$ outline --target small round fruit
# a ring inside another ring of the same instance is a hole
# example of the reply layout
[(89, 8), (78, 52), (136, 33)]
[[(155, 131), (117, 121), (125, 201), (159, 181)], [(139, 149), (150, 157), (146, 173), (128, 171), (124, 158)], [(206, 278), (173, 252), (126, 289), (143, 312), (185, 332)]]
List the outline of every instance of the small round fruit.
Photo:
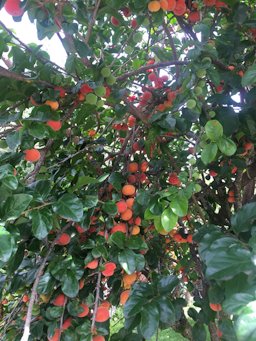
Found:
[(25, 150), (25, 157), (24, 157), (26, 161), (32, 162), (36, 162), (40, 159), (41, 155), (39, 151), (37, 149), (33, 148), (31, 149)]
[(56, 242), (57, 245), (62, 245), (60, 246), (68, 245), (70, 243), (71, 237), (70, 238), (69, 234), (65, 233), (62, 233), (59, 237)]
[(191, 165), (195, 165), (196, 163), (196, 159), (195, 158), (191, 158), (190, 160), (189, 158), (189, 164)]
[(136, 44), (137, 43), (141, 42), (143, 38), (143, 34), (140, 32), (136, 32), (133, 36), (133, 40)]
[(210, 118), (214, 118), (216, 116), (216, 112), (212, 111), (211, 112), (210, 110), (209, 115)]
[(110, 77), (111, 73), (111, 72), (110, 68), (106, 67), (103, 67), (101, 70), (101, 75), (105, 78), (106, 78)]
[(206, 70), (204, 69), (200, 69), (196, 71), (196, 76), (199, 78), (204, 78), (206, 75)]
[(127, 45), (124, 49), (125, 53), (129, 54), (128, 55), (132, 53), (133, 51), (133, 47), (132, 47), (128, 45), (128, 47)]
[(96, 105), (98, 99), (97, 96), (92, 93), (90, 93), (86, 95), (86, 101), (87, 103), (92, 105)]
[(20, 16), (23, 14), (24, 10), (20, 7), (21, 1), (19, 0), (7, 0), (4, 5), (4, 7), (7, 13), (15, 17)]
[(122, 189), (122, 191), (123, 195), (128, 196), (132, 196), (134, 195), (136, 190), (135, 186), (131, 185), (127, 185), (129, 184), (125, 185), (124, 185)]
[(59, 104), (58, 101), (56, 101), (47, 100), (45, 101), (45, 105), (46, 105), (50, 106), (53, 111), (55, 111), (59, 108)]
[(47, 124), (51, 129), (55, 131), (59, 131), (60, 130), (62, 126), (62, 122), (60, 121), (56, 121), (50, 120), (46, 122), (46, 126)]
[(151, 12), (158, 12), (161, 8), (160, 2), (158, 1), (150, 1), (148, 4), (148, 10)]
[(201, 191), (202, 189), (201, 185), (199, 184), (195, 184), (194, 187), (195, 192), (197, 193)]
[(99, 86), (97, 87), (96, 87), (94, 91), (96, 95), (100, 97), (104, 97), (106, 94), (106, 88), (103, 86)]
[(106, 81), (108, 85), (112, 85), (116, 83), (116, 77), (112, 76), (114, 75), (109, 75), (111, 76), (107, 77)]
[(194, 99), (189, 99), (186, 104), (188, 109), (194, 109), (195, 108), (197, 103), (196, 102)]
[(196, 96), (200, 96), (202, 94), (203, 90), (201, 87), (197, 86), (194, 88), (194, 92)]
[(53, 305), (58, 306), (64, 306), (64, 305), (66, 301), (66, 296), (63, 294), (59, 294), (58, 297), (57, 295), (53, 301)]

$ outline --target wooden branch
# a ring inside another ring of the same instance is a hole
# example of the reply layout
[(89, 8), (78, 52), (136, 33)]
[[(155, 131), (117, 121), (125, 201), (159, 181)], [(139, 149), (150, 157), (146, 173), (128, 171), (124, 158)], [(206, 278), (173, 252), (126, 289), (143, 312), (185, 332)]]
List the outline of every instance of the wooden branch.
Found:
[(38, 270), (36, 274), (34, 283), (32, 289), (28, 307), (27, 314), (24, 327), (23, 335), (21, 339), (21, 341), (28, 341), (30, 333), (30, 327), (32, 316), (32, 311), (33, 307), (36, 297), (36, 292), (40, 279), (43, 274), (43, 272), (49, 257), (52, 252), (57, 241), (60, 235), (66, 231), (73, 223), (74, 222), (70, 222), (65, 225), (57, 235), (46, 254), (46, 255)]
[[(170, 31), (167, 26), (164, 20), (163, 21), (163, 27), (166, 34), (168, 38), (170, 45), (171, 46), (174, 59), (174, 61), (178, 61), (179, 58), (178, 57), (177, 51), (175, 46), (173, 38)], [(178, 64), (176, 66), (175, 64), (176, 72), (176, 78), (178, 79), (180, 75), (180, 68)]]
[(97, 14), (100, 6), (101, 0), (96, 0), (96, 2), (92, 17), (88, 25), (88, 27), (86, 35), (84, 40), (87, 45), (88, 45), (89, 39), (90, 41), (90, 35), (91, 37), (93, 27), (96, 21)]
[(155, 64), (147, 65), (143, 66), (136, 70), (129, 72), (126, 73), (121, 76), (117, 77), (117, 80), (118, 82), (126, 80), (126, 79), (144, 72), (150, 69), (163, 68), (165, 68), (169, 66), (182, 65), (186, 65), (189, 63), (186, 61), (168, 61), (166, 62), (160, 62)]
[[(91, 326), (91, 331), (93, 332), (95, 327), (95, 323), (96, 315), (97, 310), (100, 296), (100, 287), (102, 275), (102, 274), (99, 270), (98, 275), (96, 287), (96, 293), (94, 307)], [(99, 267), (101, 266), (102, 262), (102, 258), (101, 258), (99, 263)]]

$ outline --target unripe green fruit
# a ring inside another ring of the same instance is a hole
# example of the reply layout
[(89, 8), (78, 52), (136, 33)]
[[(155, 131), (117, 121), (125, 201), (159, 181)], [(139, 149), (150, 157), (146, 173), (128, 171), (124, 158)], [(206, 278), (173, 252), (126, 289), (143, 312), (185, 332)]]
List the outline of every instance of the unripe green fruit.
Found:
[(198, 179), (200, 178), (200, 174), (198, 172), (194, 172), (192, 175), (193, 179), (197, 180)]
[(116, 83), (116, 77), (115, 77), (112, 75), (106, 79), (108, 85), (112, 85)]
[(96, 95), (100, 97), (104, 97), (106, 94), (106, 88), (103, 86), (99, 86), (97, 87), (96, 87), (94, 91)]
[(196, 71), (196, 75), (198, 78), (202, 78), (206, 76), (206, 70), (204, 69), (200, 69)]
[(200, 80), (198, 83), (198, 86), (202, 88), (204, 88), (206, 86), (206, 82), (204, 80)]
[(212, 61), (210, 57), (205, 57), (202, 59), (202, 63), (205, 64), (206, 64), (210, 63), (211, 65)]
[(94, 105), (96, 105), (98, 98), (97, 96), (92, 93), (88, 93), (90, 94), (87, 94), (86, 98), (86, 102), (89, 104)]
[(103, 107), (104, 103), (104, 101), (102, 100), (98, 100), (96, 105), (98, 106), (96, 107), (100, 107), (98, 108)]
[(195, 108), (197, 103), (196, 102), (194, 99), (189, 99), (186, 104), (188, 109), (194, 109)]
[(194, 88), (194, 92), (196, 96), (200, 96), (202, 94), (203, 90), (201, 87), (197, 86)]
[(197, 184), (195, 184), (194, 187), (195, 192), (197, 193), (201, 191), (202, 189), (201, 185)]
[(133, 48), (130, 46), (126, 46), (124, 50), (126, 52), (124, 53), (131, 54), (133, 52)]
[(143, 34), (140, 32), (136, 32), (133, 36), (133, 40), (136, 44), (137, 43), (141, 42), (143, 38)]
[(106, 67), (103, 67), (101, 71), (101, 75), (106, 78), (110, 76), (111, 75), (111, 71), (110, 68)]
[(216, 115), (217, 114), (213, 111), (210, 111), (209, 114), (210, 118), (214, 118)]

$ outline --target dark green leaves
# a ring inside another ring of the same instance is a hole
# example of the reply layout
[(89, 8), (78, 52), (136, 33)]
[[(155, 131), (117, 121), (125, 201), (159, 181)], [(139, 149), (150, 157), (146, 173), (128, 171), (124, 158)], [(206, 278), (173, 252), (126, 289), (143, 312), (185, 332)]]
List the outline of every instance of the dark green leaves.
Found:
[(204, 164), (208, 164), (214, 160), (217, 154), (218, 148), (216, 143), (210, 143), (205, 146), (202, 151), (201, 158)]
[(155, 334), (158, 327), (159, 321), (159, 310), (157, 304), (158, 303), (152, 302), (142, 306), (144, 307), (143, 308), (141, 312), (140, 330), (144, 338), (148, 339), (152, 337)]
[(13, 220), (19, 217), (23, 211), (27, 208), (33, 198), (32, 195), (26, 194), (14, 194), (14, 195), (8, 198), (5, 203), (3, 209), (3, 218), (6, 220)]
[(62, 281), (62, 286), (61, 284), (62, 291), (65, 295), (71, 298), (73, 298), (77, 296), (79, 289), (79, 283), (73, 271), (67, 271), (65, 275), (63, 276)]
[(169, 276), (161, 277), (158, 283), (158, 290), (160, 294), (170, 294), (173, 289), (178, 285), (179, 281), (177, 277), (172, 275)]
[(31, 212), (32, 224), (32, 230), (35, 237), (41, 240), (42, 239), (46, 237), (48, 233), (52, 228), (52, 217), (50, 211), (46, 209), (40, 211), (39, 210), (35, 210)]
[(126, 250), (120, 252), (118, 256), (118, 260), (123, 269), (129, 274), (133, 273), (133, 272), (142, 270), (144, 268), (145, 262), (144, 256), (140, 254), (137, 254), (131, 250), (127, 249), (124, 249)]
[(81, 201), (75, 195), (69, 194), (64, 194), (53, 206), (53, 208), (54, 212), (58, 214), (62, 217), (68, 219), (70, 219), (77, 222), (81, 220), (83, 216), (83, 206)]
[(174, 213), (175, 214), (180, 217), (182, 217), (186, 215), (188, 210), (188, 199), (183, 195), (177, 195), (177, 197), (176, 195), (172, 201), (171, 200), (170, 207)]
[(245, 87), (256, 83), (256, 64), (250, 66), (245, 73), (242, 79), (242, 86)]
[(2, 227), (0, 225), (0, 262), (6, 263), (11, 257), (15, 249), (15, 243), (14, 239), (11, 234)]
[(256, 219), (256, 203), (252, 202), (245, 205), (234, 215), (232, 216), (231, 221), (232, 227), (234, 231), (238, 233), (242, 232), (247, 231), (251, 228), (254, 223)]

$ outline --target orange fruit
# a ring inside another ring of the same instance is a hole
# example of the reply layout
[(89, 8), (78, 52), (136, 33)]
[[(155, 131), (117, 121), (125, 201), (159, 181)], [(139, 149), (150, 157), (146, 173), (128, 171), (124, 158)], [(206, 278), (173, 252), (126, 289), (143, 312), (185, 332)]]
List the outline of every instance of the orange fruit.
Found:
[(72, 322), (72, 317), (67, 318), (63, 323), (62, 326), (62, 330), (66, 330), (67, 329), (71, 326)]
[(94, 336), (92, 340), (93, 341), (105, 341), (105, 337), (100, 335), (96, 335), (98, 336)]
[(79, 225), (75, 225), (75, 227), (78, 233), (81, 234), (85, 232), (85, 229)]
[(113, 275), (116, 268), (116, 264), (112, 262), (107, 262), (109, 263), (105, 263), (104, 267), (104, 271), (103, 269), (102, 273), (105, 277), (109, 277)]
[(84, 287), (85, 281), (84, 279), (80, 279), (79, 284), (79, 288), (80, 290)]
[(24, 157), (26, 161), (33, 162), (37, 162), (40, 158), (41, 156), (40, 151), (36, 150), (38, 149), (33, 148), (32, 149), (28, 149), (24, 151), (25, 153), (25, 157)]
[(142, 221), (140, 217), (136, 217), (134, 221), (134, 224), (137, 225), (141, 225), (141, 221)]
[(50, 106), (53, 111), (56, 111), (59, 107), (59, 105), (58, 101), (56, 101), (46, 100), (44, 104)]
[(130, 274), (126, 274), (124, 275), (122, 281), (123, 279), (123, 285), (124, 289), (130, 289), (130, 288), (132, 285), (137, 279), (137, 273), (134, 273)]
[(57, 87), (59, 86), (55, 87), (54, 88), (55, 91), (59, 91), (59, 97), (64, 98), (66, 96), (66, 92), (64, 88), (62, 87)]
[(128, 166), (128, 171), (131, 173), (136, 173), (138, 171), (139, 167), (137, 162), (131, 162), (133, 163), (129, 163)]
[(127, 221), (131, 219), (133, 215), (133, 211), (129, 208), (127, 208), (127, 210), (121, 214), (121, 219), (125, 221)]
[(175, 233), (177, 234), (173, 235), (173, 238), (175, 242), (180, 243), (186, 243), (187, 241), (187, 239), (184, 239), (179, 233)]
[(115, 233), (116, 232), (121, 232), (126, 234), (127, 230), (127, 228), (126, 224), (122, 223), (115, 225), (111, 230), (111, 234)]
[(168, 1), (166, 0), (160, 0), (160, 7), (164, 10), (168, 10)]
[(189, 243), (193, 243), (193, 236), (191, 234), (187, 236), (187, 242)]
[(116, 204), (118, 212), (119, 213), (124, 213), (127, 209), (127, 204), (125, 200), (122, 200), (116, 203)]
[(176, 0), (167, 0), (168, 4), (168, 6), (167, 10), (169, 11), (173, 11), (175, 9), (176, 5)]
[(132, 196), (134, 195), (136, 190), (135, 186), (127, 184), (128, 185), (125, 185), (123, 186), (122, 191), (123, 195), (128, 196)]
[(143, 161), (140, 165), (140, 171), (144, 173), (145, 172), (147, 171), (148, 167), (148, 162), (147, 161)]
[(56, 329), (54, 335), (52, 337), (48, 337), (48, 341), (59, 341), (60, 339), (61, 333), (60, 329)]
[(66, 296), (63, 294), (59, 294), (53, 301), (53, 305), (58, 306), (64, 306), (64, 305), (66, 301)]
[(136, 225), (135, 224), (132, 228), (131, 235), (138, 235), (140, 232), (140, 227)]
[(227, 200), (229, 203), (235, 203), (236, 201), (235, 197), (233, 196), (229, 196)]
[(25, 294), (22, 299), (23, 302), (26, 303), (29, 301), (29, 296)]
[(130, 291), (131, 290), (126, 290), (122, 292), (120, 296), (120, 304), (123, 305), (125, 304), (129, 297)]
[(130, 198), (126, 200), (127, 208), (131, 208), (130, 209), (133, 207), (134, 203), (134, 198)]
[(98, 267), (98, 259), (95, 259), (93, 260), (87, 264), (84, 268), (95, 269)]
[(84, 317), (88, 315), (89, 313), (89, 307), (85, 304), (83, 303), (79, 306), (84, 310), (77, 315), (79, 317)]
[(148, 10), (151, 12), (157, 12), (161, 9), (160, 2), (158, 1), (150, 1), (148, 4)]
[(64, 233), (60, 235), (56, 242), (57, 245), (62, 245), (60, 246), (68, 245), (71, 239), (72, 238), (68, 235), (70, 234)]
[(222, 310), (222, 308), (220, 304), (209, 303), (210, 308), (214, 311), (217, 312)]
[(216, 332), (217, 335), (220, 339), (223, 335), (223, 334), (221, 330), (219, 329), (217, 329)]
[(50, 120), (46, 122), (46, 126), (47, 124), (51, 129), (55, 131), (59, 131), (60, 130), (62, 126), (62, 122), (60, 121), (56, 121)]
[(103, 301), (100, 306), (103, 307), (110, 309), (111, 307), (111, 303), (108, 301)]
[(98, 322), (103, 322), (107, 321), (110, 317), (109, 310), (105, 307), (99, 306), (96, 312), (95, 321)]

